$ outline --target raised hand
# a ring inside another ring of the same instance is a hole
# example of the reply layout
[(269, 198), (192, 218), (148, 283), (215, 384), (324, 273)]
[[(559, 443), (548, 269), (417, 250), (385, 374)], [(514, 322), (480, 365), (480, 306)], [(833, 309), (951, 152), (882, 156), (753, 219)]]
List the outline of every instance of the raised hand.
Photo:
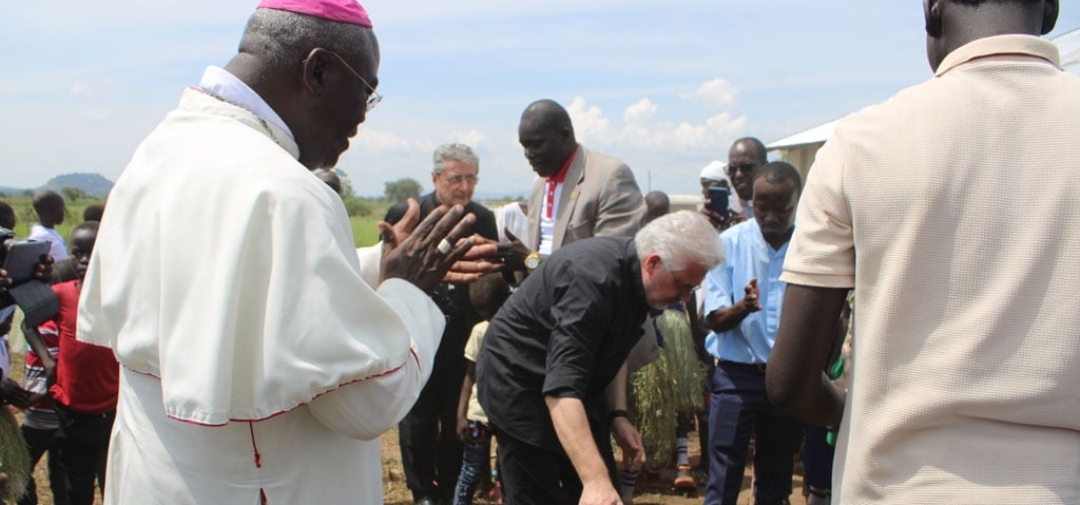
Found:
[(524, 262), (525, 259), (531, 252), (530, 248), (524, 245), (522, 241), (517, 237), (507, 228), (504, 232), (510, 241), (510, 243), (500, 247), (499, 254), (502, 258), (505, 265), (510, 269), (514, 271), (525, 271), (526, 269)]
[[(418, 226), (419, 208), (415, 201), (409, 200), (406, 213), (395, 226), (384, 222), (379, 223), (383, 241), (382, 279), (399, 278), (410, 282), (429, 294), (441, 282), (470, 282), (478, 279), (481, 274), (494, 269), (495, 265), (485, 266), (480, 258), (495, 254), (497, 248), (493, 245), (476, 246), (476, 239), (468, 236), (476, 217), (471, 214), (466, 214), (462, 205), (435, 208)], [(456, 273), (450, 271), (460, 260), (465, 260)]]
[(749, 283), (744, 289), (745, 295), (742, 301), (744, 305), (744, 310), (748, 313), (758, 312), (764, 308), (760, 303), (759, 298), (759, 293), (756, 278), (752, 278)]

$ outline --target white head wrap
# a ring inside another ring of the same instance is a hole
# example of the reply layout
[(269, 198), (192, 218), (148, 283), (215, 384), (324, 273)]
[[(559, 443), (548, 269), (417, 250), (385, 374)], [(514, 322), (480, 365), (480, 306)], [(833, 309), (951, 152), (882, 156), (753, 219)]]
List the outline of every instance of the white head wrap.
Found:
[(721, 181), (726, 180), (725, 169), (726, 165), (719, 161), (713, 161), (701, 170), (700, 179), (706, 179), (716, 181)]

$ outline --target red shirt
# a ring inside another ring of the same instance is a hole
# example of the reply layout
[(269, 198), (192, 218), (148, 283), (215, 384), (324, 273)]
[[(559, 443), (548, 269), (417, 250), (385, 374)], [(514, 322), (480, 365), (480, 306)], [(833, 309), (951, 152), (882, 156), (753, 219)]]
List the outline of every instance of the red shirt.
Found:
[(559, 171), (555, 174), (545, 178), (546, 184), (545, 193), (546, 191), (545, 201), (544, 216), (552, 219), (555, 202), (555, 196), (556, 190), (564, 181), (568, 171), (580, 148), (579, 144), (571, 154)]
[[(28, 346), (26, 352), (25, 388), (32, 393), (44, 393), (48, 391), (46, 370), (37, 354)], [(38, 331), (48, 349), (51, 356), (54, 360), (58, 359), (59, 333), (56, 323), (50, 320), (45, 322), (38, 327)], [(30, 406), (28, 410), (46, 411), (51, 413), (53, 406), (53, 400), (49, 397), (34, 405)]]
[(52, 286), (59, 299), (59, 312), (52, 318), (59, 328), (59, 354), (57, 364), (57, 380), (50, 390), (54, 399), (67, 408), (78, 413), (91, 414), (105, 413), (116, 409), (119, 380), (119, 365), (111, 349), (79, 341), (76, 337), (78, 303), (80, 293), (77, 279)]

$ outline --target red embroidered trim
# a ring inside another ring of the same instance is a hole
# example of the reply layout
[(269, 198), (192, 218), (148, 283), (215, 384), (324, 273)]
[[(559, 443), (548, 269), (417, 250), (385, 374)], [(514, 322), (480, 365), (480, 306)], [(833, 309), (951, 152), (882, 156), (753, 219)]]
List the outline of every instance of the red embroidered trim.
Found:
[[(336, 389), (362, 381), (384, 377), (402, 370), (407, 364), (403, 363), (400, 365), (382, 373), (369, 376), (342, 383), (335, 387), (313, 396), (308, 400), (288, 409), (282, 410), (261, 418), (246, 419), (242, 418), (230, 418), (228, 422), (219, 424), (203, 423), (166, 414), (167, 417), (174, 420), (198, 426), (211, 427), (221, 427), (233, 422), (258, 422), (267, 420), (301, 407), (313, 400), (322, 396)], [(131, 368), (125, 365), (121, 365), (135, 373), (146, 376), (152, 377), (160, 381), (160, 377), (152, 373), (139, 371)], [(419, 364), (419, 359), (414, 350), (410, 348), (410, 353), (413, 357), (415, 361)]]
[(251, 438), (254, 454), (254, 458), (255, 464), (257, 468), (261, 468), (261, 455), (258, 449), (253, 429), (253, 423), (249, 421), (249, 430)]

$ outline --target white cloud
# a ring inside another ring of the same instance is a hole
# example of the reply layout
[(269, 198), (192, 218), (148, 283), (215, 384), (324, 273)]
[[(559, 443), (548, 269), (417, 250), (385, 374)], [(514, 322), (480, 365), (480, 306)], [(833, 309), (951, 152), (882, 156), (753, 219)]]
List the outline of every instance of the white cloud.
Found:
[(599, 137), (611, 136), (611, 125), (610, 120), (605, 117), (601, 109), (596, 106), (586, 106), (585, 98), (577, 95), (566, 109), (571, 117), (576, 135), (580, 138)]
[[(646, 97), (624, 109), (622, 125), (617, 125), (597, 106), (588, 104), (583, 96), (576, 96), (567, 109), (571, 116), (578, 138), (583, 142), (600, 146), (615, 152), (629, 152), (678, 155), (717, 151), (718, 146), (724, 146), (746, 128), (746, 117), (731, 110), (723, 110), (712, 115), (701, 118), (700, 122), (686, 121), (675, 122), (663, 119), (659, 106)], [(691, 98), (711, 97), (712, 105), (717, 106), (723, 103), (725, 109), (733, 109), (736, 104), (734, 87), (722, 79), (715, 79), (702, 85)]]
[(647, 124), (652, 118), (658, 110), (657, 105), (652, 102), (647, 98), (643, 99), (627, 108), (624, 114), (624, 121), (629, 125), (640, 125)]
[(722, 131), (729, 135), (735, 135), (742, 132), (746, 124), (746, 116), (741, 116), (732, 118), (730, 113), (726, 112), (711, 117), (707, 121), (707, 125), (714, 131)]
[(685, 95), (688, 98), (694, 99), (712, 107), (722, 107), (729, 106), (734, 104), (738, 95), (739, 91), (734, 85), (725, 79), (721, 78), (716, 78), (701, 85), (698, 89)]

